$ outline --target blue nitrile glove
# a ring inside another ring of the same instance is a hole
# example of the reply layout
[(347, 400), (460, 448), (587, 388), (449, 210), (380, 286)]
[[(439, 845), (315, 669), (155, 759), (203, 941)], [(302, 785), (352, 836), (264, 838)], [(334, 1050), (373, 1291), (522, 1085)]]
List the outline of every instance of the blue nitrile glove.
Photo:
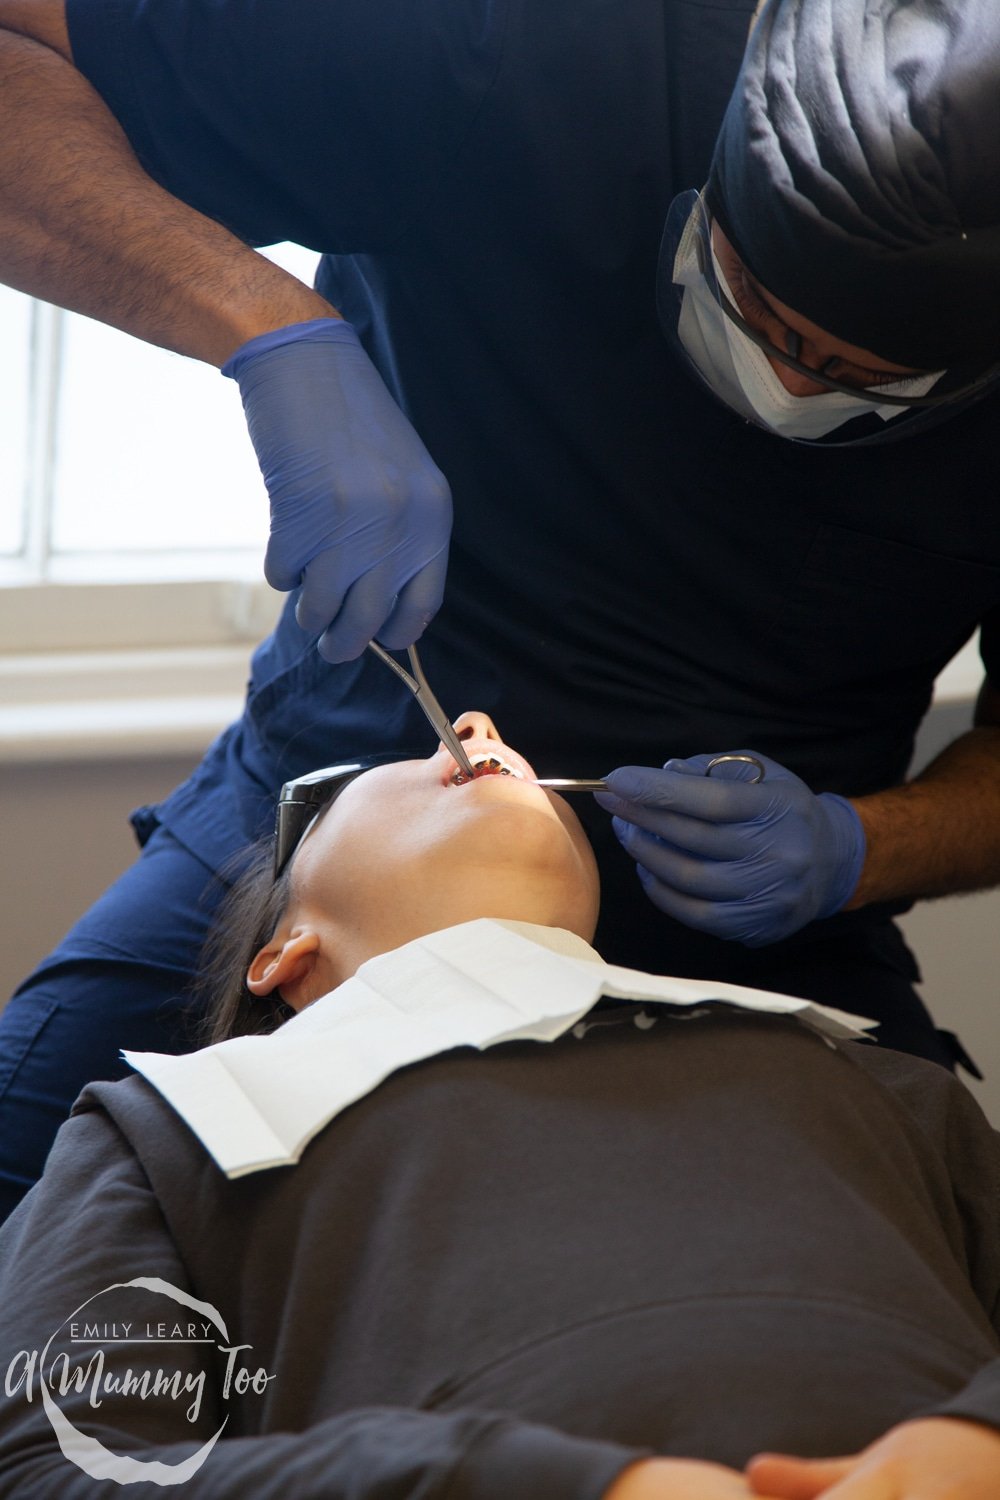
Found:
[(617, 769), (606, 778), (609, 791), (596, 793), (599, 804), (614, 815), (615, 833), (636, 863), (643, 888), (656, 907), (690, 927), (755, 948), (787, 936), (812, 920), (836, 913), (849, 899), (857, 886), (867, 846), (860, 818), (850, 803), (834, 793), (814, 794), (802, 780), (777, 763), (756, 752), (732, 752), (753, 755), (765, 766), (765, 779), (754, 785), (743, 779), (755, 773), (746, 763), (731, 762), (704, 776), (711, 755), (668, 761), (663, 769), (628, 766)]
[(374, 637), (393, 650), (415, 642), (441, 604), (452, 516), (449, 486), (364, 351), (352, 326), (343, 320), (323, 318), (282, 328), (247, 341), (221, 369), (238, 381), (251, 437), (271, 501), (271, 533), (265, 560), (265, 577), (274, 588), (286, 591), (303, 584), (295, 617), (308, 633), (322, 632), (318, 650), (331, 663), (356, 658)]

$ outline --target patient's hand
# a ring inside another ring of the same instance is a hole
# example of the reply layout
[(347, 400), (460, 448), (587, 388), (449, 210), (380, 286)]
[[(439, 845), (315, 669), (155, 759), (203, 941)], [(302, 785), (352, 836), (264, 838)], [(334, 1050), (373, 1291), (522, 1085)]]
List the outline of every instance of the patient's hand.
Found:
[(773, 1454), (757, 1455), (746, 1467), (752, 1495), (785, 1500), (930, 1500), (996, 1500), (1000, 1493), (1000, 1432), (976, 1422), (931, 1417), (897, 1426), (858, 1455), (841, 1459), (805, 1460)]
[(641, 1461), (629, 1467), (605, 1493), (603, 1500), (753, 1500), (764, 1492), (752, 1489), (745, 1476), (725, 1466), (694, 1460), (657, 1458)]

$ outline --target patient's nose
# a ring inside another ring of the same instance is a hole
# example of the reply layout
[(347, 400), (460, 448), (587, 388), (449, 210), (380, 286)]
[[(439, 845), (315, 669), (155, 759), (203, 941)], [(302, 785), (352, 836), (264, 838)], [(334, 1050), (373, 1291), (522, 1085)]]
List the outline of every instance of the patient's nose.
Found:
[(463, 740), (474, 739), (484, 739), (501, 742), (501, 737), (493, 721), (487, 714), (476, 711), (469, 711), (460, 715), (454, 722), (454, 726), (459, 738)]

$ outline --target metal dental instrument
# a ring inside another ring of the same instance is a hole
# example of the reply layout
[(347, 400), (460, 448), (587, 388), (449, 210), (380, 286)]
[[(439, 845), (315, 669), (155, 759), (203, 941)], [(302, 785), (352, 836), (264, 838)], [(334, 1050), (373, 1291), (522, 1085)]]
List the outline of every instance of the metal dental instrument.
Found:
[(604, 779), (556, 778), (536, 779), (532, 784), (559, 792), (593, 792), (607, 789), (607, 785)]
[(749, 784), (757, 784), (765, 778), (765, 766), (756, 756), (744, 753), (725, 753), (715, 757), (709, 762), (704, 774), (709, 777), (715, 767), (728, 763), (738, 763), (752, 765), (756, 770), (757, 774), (744, 780)]
[[(593, 792), (607, 789), (607, 782), (603, 779), (557, 778), (536, 779), (532, 784), (560, 792)], [(765, 771), (764, 765), (757, 757), (747, 754), (728, 753), (714, 757), (709, 763), (704, 774), (709, 777), (715, 767), (732, 762), (749, 764), (756, 769), (757, 774), (748, 780), (749, 784), (755, 784), (764, 779)]]
[(417, 703), (440, 738), (461, 768), (473, 780), (475, 776), (475, 771), (469, 758), (447, 715), (442, 708), (431, 690), (423, 671), (415, 644), (407, 649), (412, 675), (381, 646), (374, 639), (367, 647), (401, 679), (414, 695)]

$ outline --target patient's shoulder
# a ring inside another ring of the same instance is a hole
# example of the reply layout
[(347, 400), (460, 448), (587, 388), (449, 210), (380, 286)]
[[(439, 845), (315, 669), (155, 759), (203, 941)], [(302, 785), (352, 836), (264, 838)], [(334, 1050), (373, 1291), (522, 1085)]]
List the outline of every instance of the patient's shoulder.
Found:
[(860, 1069), (891, 1094), (943, 1152), (970, 1151), (1000, 1156), (1000, 1138), (969, 1089), (953, 1074), (937, 1063), (875, 1045), (851, 1042), (844, 1044), (844, 1051)]
[(148, 1081), (137, 1074), (118, 1081), (98, 1081), (87, 1085), (74, 1103), (71, 1118), (90, 1132), (107, 1132), (109, 1128), (122, 1137), (149, 1175), (188, 1173), (203, 1166), (208, 1159), (205, 1150), (177, 1112)]

